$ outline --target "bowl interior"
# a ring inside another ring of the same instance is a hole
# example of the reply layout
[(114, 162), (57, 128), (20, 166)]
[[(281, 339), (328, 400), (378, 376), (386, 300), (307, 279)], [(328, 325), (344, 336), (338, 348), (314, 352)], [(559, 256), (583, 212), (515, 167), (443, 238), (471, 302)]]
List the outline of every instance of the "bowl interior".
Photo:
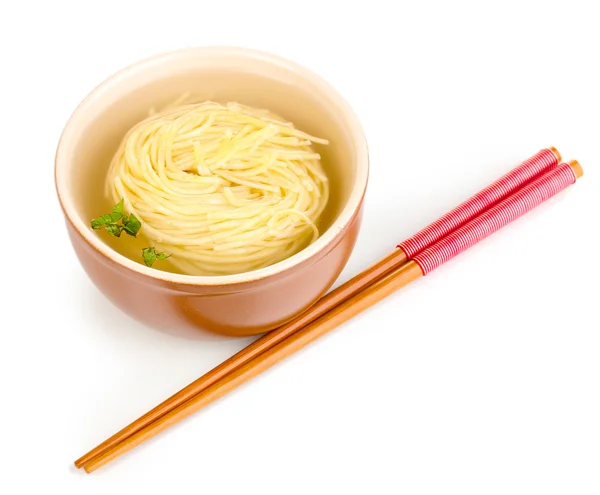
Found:
[[(104, 178), (111, 159), (125, 133), (135, 124), (147, 116), (150, 109), (170, 104), (186, 93), (194, 101), (210, 100), (220, 102), (234, 101), (255, 107), (266, 108), (293, 122), (296, 127), (311, 134), (328, 139), (329, 145), (315, 145), (315, 149), (321, 154), (323, 165), (330, 180), (331, 197), (319, 225), (321, 236), (337, 219), (350, 198), (357, 176), (359, 146), (363, 146), (362, 142), (357, 143), (356, 122), (347, 120), (348, 110), (340, 106), (340, 101), (332, 96), (331, 88), (305, 71), (283, 61), (275, 61), (256, 53), (236, 50), (197, 50), (157, 57), (127, 68), (98, 87), (75, 112), (70, 123), (70, 135), (61, 142), (57, 173), (64, 174), (63, 181), (75, 213), (85, 225), (109, 206), (104, 194)], [(102, 234), (101, 241), (110, 245), (118, 240)], [(58, 167), (67, 162), (66, 171)]]

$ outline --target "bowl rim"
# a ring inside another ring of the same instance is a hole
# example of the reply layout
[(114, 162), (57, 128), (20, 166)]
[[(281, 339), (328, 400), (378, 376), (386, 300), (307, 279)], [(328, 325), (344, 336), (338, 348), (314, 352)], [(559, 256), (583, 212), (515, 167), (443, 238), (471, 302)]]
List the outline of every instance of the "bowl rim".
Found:
[[(259, 50), (226, 46), (208, 46), (185, 48), (161, 53), (139, 60), (114, 73), (94, 88), (79, 104), (71, 114), (60, 136), (55, 157), (55, 186), (60, 204), (66, 218), (87, 244), (109, 260), (138, 274), (163, 282), (193, 286), (219, 286), (234, 285), (251, 282), (274, 276), (306, 262), (335, 243), (341, 233), (345, 231), (360, 209), (366, 190), (369, 172), (368, 148), (365, 133), (356, 115), (348, 103), (333, 86), (313, 71), (283, 57)], [(327, 98), (335, 104), (350, 131), (356, 154), (356, 177), (349, 196), (337, 219), (317, 240), (297, 253), (283, 260), (263, 268), (237, 274), (209, 276), (186, 275), (154, 269), (132, 260), (114, 250), (99, 239), (77, 213), (72, 196), (69, 192), (67, 181), (70, 154), (64, 150), (72, 150), (77, 138), (77, 131), (88, 119), (86, 115), (89, 108), (103, 98), (105, 93), (118, 89), (121, 80), (134, 76), (138, 72), (173, 61), (179, 58), (184, 59), (193, 55), (198, 56), (233, 55), (261, 61), (298, 74), (320, 89)]]

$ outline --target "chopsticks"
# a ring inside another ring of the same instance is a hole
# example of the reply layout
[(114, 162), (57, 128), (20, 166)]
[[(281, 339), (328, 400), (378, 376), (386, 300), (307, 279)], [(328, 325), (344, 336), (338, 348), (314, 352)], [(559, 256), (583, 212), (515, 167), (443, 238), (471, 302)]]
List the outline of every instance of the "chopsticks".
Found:
[(85, 470), (90, 473), (107, 463), (237, 387), (308, 344), (400, 288), (426, 274), (524, 214), (572, 184), (584, 173), (577, 162), (560, 165), (420, 253), (411, 261), (394, 270), (382, 279), (340, 304), (320, 318), (293, 334), (283, 341), (233, 371), (183, 404), (158, 419), (147, 427), (134, 434), (113, 448), (85, 465)]
[[(479, 231), (487, 225), (495, 225), (499, 220), (488, 215), (516, 208), (511, 202), (524, 196), (530, 203), (536, 192), (552, 190), (544, 181), (558, 171), (563, 171), (550, 184), (566, 185), (565, 170), (576, 169), (566, 164), (555, 167), (560, 157), (555, 149), (542, 151), (484, 190), (410, 239), (400, 244), (400, 248), (369, 269), (326, 296), (311, 309), (292, 322), (266, 335), (169, 399), (77, 461), (76, 465), (85, 467), (86, 471), (91, 472), (112, 459), (232, 389), (273, 364), (407, 283), (427, 273), (447, 260), (448, 253), (458, 254), (457, 247), (468, 246), (465, 242), (469, 235), (478, 242)], [(406, 263), (407, 253), (415, 254), (414, 261)], [(500, 203), (497, 202), (511, 193), (515, 194)], [(529, 211), (522, 204), (516, 211)], [(530, 184), (517, 192), (523, 184)], [(550, 170), (548, 174), (539, 176)]]

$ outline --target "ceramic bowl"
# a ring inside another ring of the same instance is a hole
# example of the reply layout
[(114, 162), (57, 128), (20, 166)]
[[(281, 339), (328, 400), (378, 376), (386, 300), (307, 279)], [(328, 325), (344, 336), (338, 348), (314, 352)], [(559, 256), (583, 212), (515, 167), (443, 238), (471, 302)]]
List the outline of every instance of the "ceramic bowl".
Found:
[[(293, 62), (265, 53), (237, 48), (212, 47), (186, 49), (159, 55), (134, 64), (112, 76), (92, 91), (76, 109), (66, 124), (57, 149), (55, 168), (56, 188), (66, 221), (68, 233), (80, 262), (93, 282), (107, 298), (123, 311), (147, 325), (173, 333), (192, 335), (202, 330), (235, 336), (246, 336), (266, 332), (297, 316), (326, 292), (340, 274), (352, 251), (359, 229), (368, 174), (368, 154), (366, 140), (360, 124), (350, 107), (330, 85), (317, 75)], [(330, 144), (318, 148), (331, 184), (331, 198), (321, 223), (321, 236), (311, 245), (289, 258), (268, 267), (245, 273), (222, 276), (190, 276), (158, 270), (134, 261), (112, 249), (110, 236), (91, 230), (89, 221), (100, 214), (99, 205), (105, 203), (103, 182), (109, 163), (126, 131), (148, 115), (149, 109), (173, 102), (186, 93), (201, 100), (232, 101), (268, 109), (295, 123), (298, 128), (329, 140)]]

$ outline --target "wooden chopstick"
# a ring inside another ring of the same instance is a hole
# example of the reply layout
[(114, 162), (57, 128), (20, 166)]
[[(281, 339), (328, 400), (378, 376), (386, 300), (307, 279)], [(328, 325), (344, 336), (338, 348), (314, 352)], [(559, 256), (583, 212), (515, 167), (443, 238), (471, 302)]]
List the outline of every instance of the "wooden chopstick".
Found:
[(290, 335), (285, 339), (227, 374), (218, 382), (201, 391), (188, 401), (171, 410), (147, 426), (84, 465), (86, 472), (90, 473), (213, 401), (285, 358), (395, 291), (429, 272), (532, 209), (572, 184), (584, 174), (577, 161), (569, 164), (562, 164), (523, 188), (417, 255), (414, 260), (404, 264), (370, 286), (346, 300), (310, 324)]
[(251, 360), (266, 350), (276, 345), (301, 328), (320, 317), (339, 304), (372, 283), (395, 267), (402, 265), (407, 259), (402, 249), (396, 249), (370, 268), (340, 286), (323, 297), (309, 309), (293, 320), (264, 335), (225, 361), (178, 392), (83, 456), (75, 462), (75, 466), (79, 468), (98, 456), (176, 407), (182, 404), (213, 384), (238, 367)]
[(335, 307), (372, 284), (383, 276), (407, 261), (407, 253), (413, 256), (433, 243), (514, 192), (532, 180), (555, 167), (561, 159), (561, 155), (555, 147), (542, 150), (502, 177), (412, 237), (400, 244), (398, 249), (388, 255), (365, 271), (326, 295), (314, 305), (297, 318), (265, 335), (178, 392), (77, 460), (74, 465), (79, 468), (107, 451), (170, 411), (184, 403), (234, 370), (285, 339), (293, 333), (319, 318)]

